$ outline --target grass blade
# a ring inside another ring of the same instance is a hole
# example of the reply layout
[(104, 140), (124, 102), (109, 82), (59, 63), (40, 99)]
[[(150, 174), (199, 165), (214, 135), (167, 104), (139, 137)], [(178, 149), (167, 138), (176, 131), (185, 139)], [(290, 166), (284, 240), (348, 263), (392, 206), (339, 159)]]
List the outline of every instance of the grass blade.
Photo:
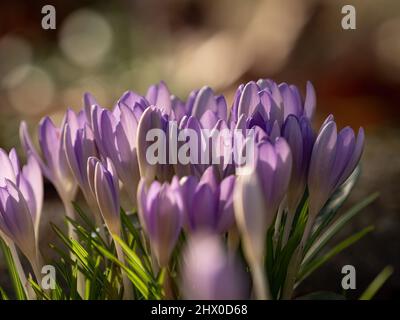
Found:
[(11, 279), (15, 293), (16, 299), (21, 300), (26, 300), (26, 296), (25, 293), (24, 288), (19, 277), (15, 264), (13, 260), (11, 252), (9, 248), (4, 241), (0, 238), (0, 243), (3, 253), (11, 278)]
[(363, 209), (376, 200), (380, 193), (374, 193), (355, 205), (339, 218), (317, 239), (314, 234), (306, 247), (306, 254), (302, 264), (307, 264), (322, 250), (329, 240), (341, 230), (343, 226)]
[(302, 281), (306, 278), (313, 272), (323, 265), (323, 264), (342, 251), (362, 238), (367, 234), (375, 228), (373, 226), (369, 226), (360, 231), (344, 240), (337, 245), (332, 249), (324, 255), (315, 259), (302, 267), (298, 277), (299, 281), (298, 282)]
[(383, 285), (392, 274), (393, 272), (393, 268), (394, 267), (388, 266), (383, 269), (371, 283), (360, 297), (359, 300), (368, 300), (372, 299), (377, 292)]

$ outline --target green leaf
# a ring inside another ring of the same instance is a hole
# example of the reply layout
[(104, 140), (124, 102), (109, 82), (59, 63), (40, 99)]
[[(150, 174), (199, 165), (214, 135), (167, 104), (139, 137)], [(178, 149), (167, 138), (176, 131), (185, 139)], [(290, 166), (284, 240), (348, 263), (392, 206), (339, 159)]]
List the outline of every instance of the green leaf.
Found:
[(315, 223), (317, 226), (326, 224), (330, 222), (334, 217), (337, 211), (339, 210), (350, 194), (358, 179), (361, 171), (358, 165), (350, 176), (334, 193), (327, 202), (323, 209), (319, 213)]
[[(130, 216), (127, 215), (121, 207), (121, 217), (122, 225), (126, 228), (127, 228), (130, 234), (133, 238), (133, 245), (137, 245), (142, 257), (143, 257), (143, 264), (148, 268), (146, 269), (151, 269), (151, 262), (149, 258), (150, 254), (143, 243), (142, 240), (143, 239), (139, 230), (141, 227), (137, 220), (136, 222), (138, 223), (136, 223), (130, 219)], [(137, 215), (131, 215), (131, 217), (135, 217), (137, 219)], [(127, 237), (124, 241), (128, 241)]]
[(0, 292), (1, 300), (9, 300), (9, 299), (6, 293), (3, 289), (4, 288), (0, 287)]
[(300, 242), (305, 226), (307, 220), (308, 210), (308, 201), (304, 200), (299, 208), (295, 218), (296, 222), (293, 226), (294, 230), (292, 231), (287, 243), (280, 251), (276, 252), (275, 258), (273, 262), (273, 267), (267, 260), (267, 268), (271, 268), (268, 274), (270, 283), (270, 288), (272, 296), (277, 300), (279, 292), (282, 289), (285, 282), (288, 266), (291, 260), (294, 253)]
[(10, 250), (9, 248), (4, 241), (0, 238), (0, 244), (10, 275), (16, 298), (16, 299), (21, 300), (26, 300), (26, 297), (24, 288), (19, 277), (19, 275)]
[(314, 233), (307, 245), (305, 250), (306, 254), (302, 264), (307, 264), (322, 250), (331, 238), (335, 235), (343, 228), (346, 223), (356, 215), (363, 209), (373, 202), (379, 195), (379, 193), (374, 193), (355, 205), (339, 218), (317, 239)]
[(302, 281), (306, 278), (312, 273), (333, 257), (345, 249), (359, 240), (374, 229), (373, 226), (369, 226), (360, 231), (344, 240), (337, 245), (323, 256), (318, 257), (310, 262), (306, 264), (302, 265), (298, 278), (298, 282)]
[(369, 300), (373, 298), (374, 296), (387, 280), (392, 274), (393, 272), (393, 267), (389, 266), (388, 266), (383, 269), (371, 283), (360, 297), (359, 300)]
[(332, 292), (324, 291), (318, 291), (320, 292), (315, 292), (296, 298), (296, 300), (345, 300), (345, 297), (336, 293)]
[(129, 263), (138, 275), (143, 279), (147, 279), (147, 280), (152, 278), (151, 274), (146, 270), (140, 259), (136, 254), (136, 253), (129, 248), (118, 236), (115, 236), (115, 240), (119, 243), (126, 256)]
[(128, 277), (134, 285), (145, 298), (148, 299), (149, 297), (149, 289), (146, 283), (147, 282), (142, 281), (142, 279), (130, 269), (126, 266), (120, 261), (118, 259), (116, 256), (103, 247), (99, 246), (98, 245), (97, 243), (98, 249), (102, 254), (115, 263), (121, 268), (125, 271)]
[(51, 300), (51, 299), (45, 291), (31, 278), (28, 279), (28, 280), (31, 285), (31, 286), (35, 292), (37, 297), (37, 299), (47, 300)]

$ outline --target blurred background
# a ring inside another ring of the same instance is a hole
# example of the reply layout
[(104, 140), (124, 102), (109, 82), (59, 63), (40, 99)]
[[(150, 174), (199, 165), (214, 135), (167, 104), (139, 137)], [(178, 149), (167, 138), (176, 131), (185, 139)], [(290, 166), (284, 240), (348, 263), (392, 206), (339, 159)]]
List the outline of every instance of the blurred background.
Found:
[[(385, 265), (392, 265), (396, 271), (376, 297), (383, 299), (400, 297), (400, 129), (398, 124), (400, 117), (400, 2), (396, 0), (248, 0), (200, 0), (28, 1), (1, 0), (0, 6), (0, 147), (7, 149), (19, 144), (18, 129), (20, 120), (26, 120), (34, 136), (38, 121), (45, 115), (51, 115), (56, 122), (60, 121), (67, 106), (78, 110), (82, 105), (82, 94), (87, 91), (95, 95), (98, 102), (104, 106), (111, 106), (125, 90), (131, 89), (143, 94), (149, 85), (164, 79), (173, 93), (184, 99), (192, 89), (210, 84), (217, 92), (226, 94), (230, 102), (239, 83), (264, 78), (294, 83), (304, 90), (306, 81), (311, 79), (318, 93), (316, 128), (330, 112), (334, 114), (339, 126), (365, 127), (367, 136), (362, 175), (346, 207), (378, 190), (380, 198), (365, 210), (334, 241), (339, 241), (351, 233), (371, 224), (375, 225), (375, 231), (328, 263), (305, 282), (298, 290), (298, 295), (314, 290), (330, 290), (341, 292), (341, 267), (346, 264), (355, 265), (357, 272), (357, 289), (346, 293), (351, 298), (357, 298)], [(52, 220), (59, 218), (61, 208), (55, 193), (50, 186), (46, 186), (45, 218)], [(56, 10), (56, 30), (42, 30), (42, 6), (52, 4)], [(350, 4), (356, 8), (356, 30), (343, 30), (341, 23), (343, 17), (342, 6)], [(7, 274), (0, 260), (0, 285), (7, 287)], [(47, 248), (48, 239), (44, 238), (42, 245)]]

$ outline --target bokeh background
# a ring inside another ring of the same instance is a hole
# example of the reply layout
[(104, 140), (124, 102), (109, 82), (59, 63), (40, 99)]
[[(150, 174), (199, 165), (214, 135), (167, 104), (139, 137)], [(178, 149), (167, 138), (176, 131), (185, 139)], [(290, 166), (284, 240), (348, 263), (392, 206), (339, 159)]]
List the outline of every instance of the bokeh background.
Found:
[[(26, 120), (35, 136), (35, 127), (42, 116), (50, 114), (55, 121), (60, 121), (67, 106), (78, 109), (82, 106), (82, 93), (90, 91), (103, 106), (111, 106), (125, 90), (132, 89), (144, 94), (149, 85), (163, 79), (174, 93), (184, 100), (192, 89), (210, 84), (217, 92), (226, 94), (230, 101), (239, 83), (266, 77), (297, 84), (304, 89), (306, 80), (311, 80), (317, 91), (317, 110), (316, 128), (329, 113), (334, 113), (339, 126), (362, 126), (366, 129), (367, 139), (361, 178), (346, 207), (378, 190), (380, 198), (360, 214), (334, 241), (339, 241), (351, 233), (371, 224), (375, 225), (375, 231), (328, 263), (305, 282), (298, 290), (299, 295), (314, 290), (330, 290), (341, 292), (341, 267), (346, 264), (355, 265), (357, 272), (357, 290), (346, 292), (349, 297), (356, 299), (386, 264), (394, 266), (394, 273), (376, 297), (383, 299), (400, 297), (400, 202), (399, 198), (400, 166), (400, 2), (396, 0), (248, 0), (201, 0), (27, 1), (1, 0), (0, 5), (0, 146), (7, 149), (19, 144), (18, 129), (20, 120)], [(62, 212), (55, 192), (46, 184), (45, 216), (47, 220), (57, 220)], [(341, 26), (342, 8), (346, 3), (356, 7), (356, 30), (343, 30)], [(46, 3), (56, 7), (56, 30), (43, 30), (41, 26), (42, 15), (41, 10)], [(7, 287), (5, 268), (0, 259), (0, 285)], [(46, 249), (50, 236), (41, 241)]]

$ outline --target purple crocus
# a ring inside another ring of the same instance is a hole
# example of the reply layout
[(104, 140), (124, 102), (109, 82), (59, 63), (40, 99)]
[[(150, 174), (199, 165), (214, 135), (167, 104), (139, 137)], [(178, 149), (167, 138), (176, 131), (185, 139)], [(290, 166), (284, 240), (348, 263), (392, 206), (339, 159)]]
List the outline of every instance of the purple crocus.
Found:
[(257, 146), (256, 155), (257, 162), (255, 168), (243, 168), (239, 177), (234, 198), (235, 214), (237, 225), (243, 236), (248, 259), (257, 263), (262, 261), (265, 249), (265, 239), (267, 230), (271, 225), (276, 215), (278, 208), (282, 201), (287, 190), (290, 178), (292, 165), (292, 156), (288, 143), (282, 138), (278, 138), (274, 144), (266, 141), (261, 143)]
[(67, 122), (64, 132), (64, 137), (65, 153), (70, 169), (82, 192), (88, 205), (92, 211), (96, 211), (97, 206), (96, 204), (96, 200), (91, 190), (88, 177), (87, 163), (90, 157), (97, 157), (98, 153), (92, 130), (88, 124), (86, 123), (81, 127), (74, 130), (73, 125)]
[(207, 111), (212, 113), (219, 119), (226, 121), (227, 119), (227, 106), (226, 101), (223, 95), (218, 95), (220, 96), (215, 95), (214, 91), (209, 87), (205, 86), (195, 93), (192, 101), (193, 105), (190, 108), (190, 114), (200, 120), (206, 115)]
[(110, 159), (107, 159), (105, 165), (98, 159), (92, 157), (88, 159), (88, 173), (91, 189), (97, 201), (98, 206), (106, 225), (111, 234), (119, 236), (121, 227), (120, 220), (120, 204), (118, 180), (115, 168)]
[(189, 159), (184, 163), (179, 160), (175, 166), (175, 170), (178, 176), (182, 177), (188, 175), (193, 175), (200, 177), (211, 164), (212, 164), (222, 178), (234, 173), (235, 167), (233, 162), (234, 158), (233, 152), (234, 140), (234, 133), (228, 126), (225, 120), (221, 119), (212, 111), (206, 109), (200, 120), (194, 116), (184, 117), (179, 125), (178, 132), (179, 136), (177, 144), (180, 151), (185, 150), (190, 154)]
[(3, 186), (0, 187), (0, 229), (9, 239), (15, 243), (32, 264), (37, 263), (37, 249), (34, 224), (30, 210), (24, 197), (18, 187), (9, 179), (5, 179)]
[(172, 110), (172, 107), (171, 94), (165, 82), (161, 81), (160, 83), (153, 85), (149, 87), (146, 96), (146, 98), (150, 105), (156, 106), (163, 110), (165, 113), (170, 114)]
[(184, 206), (178, 178), (173, 177), (171, 184), (167, 183), (160, 184), (158, 181), (154, 181), (148, 188), (144, 179), (141, 179), (138, 190), (138, 211), (141, 223), (145, 231), (149, 238), (152, 251), (156, 258), (159, 265), (163, 267), (168, 265), (168, 261), (178, 239), (183, 222), (184, 214)]
[(247, 129), (256, 126), (265, 131), (272, 141), (280, 135), (280, 128), (289, 115), (293, 115), (299, 118), (304, 117), (312, 120), (315, 111), (316, 99), (314, 88), (310, 82), (307, 82), (305, 98), (303, 102), (299, 91), (296, 86), (284, 83), (278, 84), (271, 80), (267, 79), (262, 79), (256, 82), (251, 81), (244, 85), (240, 85), (235, 95), (230, 120), (232, 126), (237, 126), (240, 119), (245, 122)]
[(308, 179), (309, 197), (309, 220), (313, 221), (315, 217), (335, 190), (349, 177), (356, 167), (361, 157), (364, 145), (364, 129), (360, 128), (356, 138), (353, 130), (349, 127), (345, 127), (338, 134), (336, 125), (333, 116), (329, 116), (323, 124), (319, 132), (312, 150)]
[(305, 117), (298, 118), (296, 115), (289, 115), (285, 121), (282, 130), (282, 135), (286, 140), (290, 148), (292, 155), (293, 163), (291, 176), (287, 194), (287, 201), (289, 214), (293, 216), (304, 194), (307, 182), (308, 171), (312, 148), (314, 141), (314, 134), (309, 119)]
[(186, 104), (177, 97), (171, 94), (170, 91), (164, 81), (161, 81), (157, 84), (152, 85), (148, 88), (145, 99), (149, 105), (153, 105), (160, 109), (163, 113), (167, 114), (170, 119), (179, 122), (186, 115), (188, 115), (188, 109)]
[(233, 175), (227, 177), (220, 182), (214, 169), (211, 165), (204, 173), (200, 179), (194, 176), (183, 177), (181, 181), (183, 197), (185, 205), (185, 225), (188, 231), (193, 232), (204, 231), (222, 233), (226, 232), (234, 225), (233, 200), (233, 195), (235, 180)]
[(137, 157), (136, 145), (137, 141), (137, 128), (139, 119), (143, 111), (143, 105), (137, 102), (132, 102), (133, 98), (128, 95), (120, 100), (113, 112), (96, 106), (92, 108), (93, 127), (94, 135), (102, 156), (110, 158), (114, 164), (119, 177), (123, 184), (125, 190), (130, 199), (133, 206), (136, 207), (136, 201), (137, 187), (140, 179), (139, 168)]
[(234, 256), (227, 253), (218, 237), (203, 233), (199, 233), (190, 237), (183, 254), (183, 261), (181, 267), (181, 289), (184, 299), (204, 300), (236, 300), (248, 298), (248, 286), (244, 271)]
[(34, 227), (37, 242), (38, 241), (39, 227), (43, 201), (43, 180), (40, 168), (35, 158), (31, 153), (28, 157), (27, 164), (20, 168), (20, 163), (15, 149), (13, 148), (8, 155), (4, 150), (0, 148), (0, 165), (2, 169), (0, 176), (0, 187), (7, 187), (7, 180), (21, 192), (28, 207)]
[[(40, 255), (38, 251), (40, 218), (41, 214), (43, 199), (43, 181), (40, 168), (35, 158), (31, 153), (28, 157), (27, 164), (20, 169), (19, 161), (15, 149), (12, 149), (8, 155), (3, 149), (0, 149), (0, 163), (2, 170), (0, 174), (0, 236), (2, 236), (13, 252), (14, 244), (19, 247), (23, 254), (27, 257), (33, 268), (36, 276), (40, 277), (39, 267), (40, 259)], [(18, 254), (14, 253), (15, 264), (20, 264)], [(24, 274), (20, 274), (21, 280), (24, 278)]]
[[(64, 204), (68, 207), (70, 202), (74, 200), (77, 189), (77, 184), (73, 176), (68, 164), (65, 153), (65, 147), (62, 137), (67, 123), (69, 123), (73, 130), (77, 130), (80, 121), (79, 116), (75, 114), (72, 110), (68, 110), (64, 118), (60, 127), (56, 127), (49, 117), (43, 118), (39, 125), (39, 144), (43, 158), (41, 158), (35, 148), (29, 135), (26, 123), (22, 122), (20, 126), (20, 135), (21, 141), (27, 155), (32, 154), (39, 164), (44, 176), (53, 184)], [(66, 214), (72, 214), (71, 209)]]
[[(169, 117), (158, 108), (154, 106), (149, 106), (143, 113), (140, 119), (137, 130), (137, 152), (140, 174), (148, 184), (156, 178), (160, 181), (170, 181), (174, 173), (174, 166), (169, 163), (169, 128)], [(153, 144), (157, 145), (154, 150)], [(151, 133), (157, 134), (155, 136), (151, 135)]]
[(306, 91), (306, 95), (303, 102), (299, 91), (296, 86), (284, 83), (278, 84), (271, 80), (267, 79), (261, 79), (256, 82), (252, 81), (244, 85), (240, 85), (235, 95), (232, 108), (231, 121), (236, 124), (241, 115), (245, 115), (246, 119), (255, 117), (261, 119), (271, 127), (265, 129), (269, 131), (276, 120), (280, 127), (289, 115), (294, 115), (298, 117), (304, 116), (311, 120), (315, 112), (316, 100), (315, 90), (310, 82), (307, 82)]
[[(118, 183), (119, 183), (115, 167), (108, 157), (103, 164), (98, 158), (90, 157), (87, 164), (87, 173), (91, 190), (97, 202), (98, 208), (112, 237), (114, 240), (118, 259), (123, 263), (125, 263), (125, 259), (122, 248), (118, 241), (116, 241), (118, 237), (121, 237), (120, 204), (119, 187)], [(127, 300), (133, 299), (132, 292), (132, 285), (124, 271), (122, 271), (122, 275), (124, 287), (124, 291), (123, 298)]]

